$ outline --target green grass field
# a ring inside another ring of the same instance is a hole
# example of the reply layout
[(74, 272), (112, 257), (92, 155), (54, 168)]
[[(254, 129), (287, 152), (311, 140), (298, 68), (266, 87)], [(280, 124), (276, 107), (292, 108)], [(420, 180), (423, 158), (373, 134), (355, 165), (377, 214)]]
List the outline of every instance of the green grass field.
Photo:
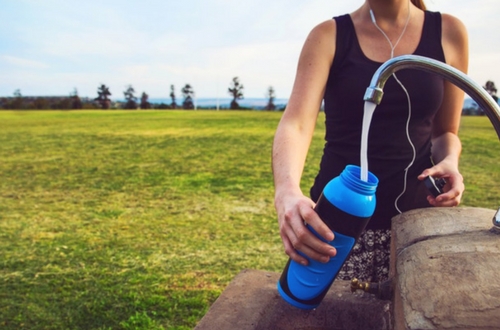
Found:
[[(0, 329), (192, 329), (233, 277), (243, 269), (249, 268), (280, 272), (285, 262), (273, 206), (273, 191), (270, 158), (273, 135), (281, 114), (272, 112), (148, 111), (0, 112)], [(467, 184), (462, 205), (495, 208), (500, 205), (500, 170), (497, 166), (500, 144), (487, 117), (464, 117), (460, 133), (464, 147), (461, 170)], [(303, 187), (306, 192), (314, 177), (322, 150), (323, 125), (320, 117), (303, 180)]]

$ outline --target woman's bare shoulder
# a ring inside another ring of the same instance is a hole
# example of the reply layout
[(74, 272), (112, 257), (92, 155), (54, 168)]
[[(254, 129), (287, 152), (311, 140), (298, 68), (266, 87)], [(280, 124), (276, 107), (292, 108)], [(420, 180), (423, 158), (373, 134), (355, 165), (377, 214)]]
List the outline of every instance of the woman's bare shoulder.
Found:
[(314, 51), (312, 52), (320, 51), (324, 54), (327, 53), (335, 52), (336, 31), (336, 23), (334, 19), (331, 19), (326, 21), (322, 22), (317, 25), (312, 29), (307, 37), (304, 47), (305, 50)]
[(468, 34), (465, 25), (457, 18), (448, 14), (442, 14), (442, 42), (444, 53), (445, 51), (446, 62), (451, 65), (464, 72), (467, 72), (468, 62)]
[(336, 29), (336, 23), (334, 19), (330, 19), (322, 22), (315, 26), (310, 32), (308, 38), (321, 39), (325, 39), (329, 40), (333, 38), (335, 41)]
[(442, 14), (442, 29), (444, 41), (452, 43), (457, 43), (460, 45), (467, 42), (467, 31), (465, 26), (462, 21), (454, 16), (447, 14)]

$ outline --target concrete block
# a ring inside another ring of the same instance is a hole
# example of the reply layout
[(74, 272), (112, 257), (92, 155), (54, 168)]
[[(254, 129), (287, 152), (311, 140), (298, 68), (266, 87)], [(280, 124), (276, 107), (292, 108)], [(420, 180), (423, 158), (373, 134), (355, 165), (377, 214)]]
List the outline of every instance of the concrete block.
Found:
[(500, 236), (489, 231), (495, 210), (473, 208), (431, 208), (410, 211), (393, 219), (393, 247), (391, 261), (394, 265), (396, 282), (394, 301), (395, 329), (467, 329), (471, 330), (500, 329)]
[(346, 281), (335, 281), (322, 303), (317, 309), (309, 311), (302, 310), (294, 307), (285, 302), (278, 294), (276, 286), (280, 274), (269, 272), (253, 270), (242, 270), (233, 280), (212, 306), (208, 312), (195, 328), (197, 330), (226, 330), (233, 329), (244, 330), (271, 329), (278, 330), (300, 329), (305, 330), (347, 329), (351, 330), (362, 329), (392, 329), (391, 312), (391, 302), (379, 300), (372, 296), (364, 293), (351, 294), (350, 289), (350, 283)]

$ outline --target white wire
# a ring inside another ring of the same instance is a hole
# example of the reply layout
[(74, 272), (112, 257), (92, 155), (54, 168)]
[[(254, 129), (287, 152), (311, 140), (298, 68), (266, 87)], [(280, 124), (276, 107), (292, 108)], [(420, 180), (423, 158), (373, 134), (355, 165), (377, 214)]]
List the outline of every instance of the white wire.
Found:
[(376, 22), (376, 20), (373, 12), (370, 7), (369, 11), (372, 21), (374, 25), (382, 34), (385, 37), (389, 44), (391, 48), (391, 60), (394, 56), (394, 51), (397, 46), (405, 33), (410, 19), (410, 1), (408, 1), (408, 12), (407, 17), (404, 28), (399, 37), (394, 45), (392, 43), (386, 33), (380, 28)]
[(405, 93), (407, 97), (408, 105), (408, 116), (406, 124), (406, 133), (407, 139), (412, 149), (413, 155), (412, 159), (404, 171), (404, 175), (403, 188), (402, 192), (397, 197), (394, 202), (394, 205), (397, 211), (401, 214), (403, 212), (398, 208), (398, 203), (399, 199), (403, 196), (406, 191), (407, 185), (407, 180), (408, 172), (414, 162), (416, 158), (416, 150), (414, 145), (411, 139), (409, 131), (409, 126), (412, 112), (410, 96), (407, 90), (394, 73), (393, 76)]
[[(407, 98), (408, 104), (408, 117), (406, 123), (406, 136), (409, 143), (412, 149), (413, 155), (412, 159), (404, 171), (403, 190), (397, 197), (394, 202), (394, 206), (399, 213), (402, 213), (398, 206), (398, 201), (404, 194), (406, 192), (408, 171), (413, 164), (416, 158), (416, 150), (414, 145), (411, 139), (409, 131), (409, 126), (411, 118), (412, 111), (411, 104), (411, 100), (409, 94), (407, 90), (402, 83), (397, 77), (395, 73), (393, 75), (394, 78), (401, 87), (405, 93)], [(406, 22), (403, 30), (399, 37), (394, 45), (392, 43), (389, 38), (386, 34), (377, 24), (372, 10), (370, 8), (370, 14), (372, 21), (375, 26), (382, 34), (388, 42), (391, 48), (391, 60), (394, 56), (394, 51), (397, 46), (402, 38), (407, 28), (409, 22), (410, 16), (410, 2), (408, 2), (408, 14)]]

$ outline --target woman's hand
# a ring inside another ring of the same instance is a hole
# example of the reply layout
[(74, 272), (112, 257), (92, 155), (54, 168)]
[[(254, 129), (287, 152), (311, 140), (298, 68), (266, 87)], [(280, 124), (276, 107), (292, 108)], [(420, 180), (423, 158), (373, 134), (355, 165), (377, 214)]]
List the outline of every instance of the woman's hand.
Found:
[(445, 160), (430, 168), (423, 171), (418, 177), (419, 180), (424, 180), (428, 175), (437, 178), (445, 178), (446, 182), (445, 186), (443, 188), (443, 193), (436, 197), (429, 195), (427, 198), (428, 202), (433, 206), (442, 207), (448, 207), (459, 206), (463, 192), (465, 188), (462, 175), (461, 175), (456, 167), (445, 159)]
[(328, 242), (332, 241), (335, 238), (333, 233), (320, 218), (313, 208), (315, 203), (310, 199), (301, 194), (299, 195), (291, 195), (276, 199), (275, 204), (277, 210), (280, 233), (286, 253), (291, 259), (303, 265), (307, 265), (308, 261), (303, 255), (320, 262), (327, 262), (336, 255), (336, 249), (319, 239), (307, 228), (305, 223), (309, 224), (314, 230)]

